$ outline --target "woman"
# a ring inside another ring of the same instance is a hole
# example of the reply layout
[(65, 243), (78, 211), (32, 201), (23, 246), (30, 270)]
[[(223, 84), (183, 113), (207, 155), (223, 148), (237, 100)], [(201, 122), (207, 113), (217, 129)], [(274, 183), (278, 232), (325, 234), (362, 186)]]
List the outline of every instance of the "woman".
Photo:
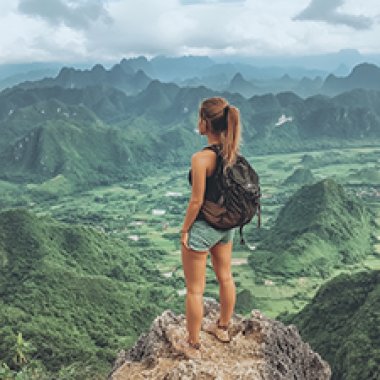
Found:
[[(185, 341), (177, 342), (177, 346), (187, 357), (200, 358), (200, 343), (199, 338), (203, 315), (203, 294), (205, 286), (206, 263), (208, 252), (210, 252), (213, 267), (219, 283), (220, 311), (220, 318), (211, 326), (204, 326), (204, 330), (211, 332), (220, 340), (224, 342), (229, 342), (228, 327), (234, 309), (236, 297), (236, 290), (231, 271), (231, 260), (234, 229), (224, 230), (217, 229), (208, 224), (200, 211), (204, 198), (216, 202), (220, 197), (213, 174), (217, 163), (217, 155), (212, 149), (202, 149), (191, 157), (191, 170), (189, 174), (189, 181), (192, 185), (192, 192), (181, 231), (181, 241), (182, 261), (187, 291), (186, 296), (186, 322), (188, 335)], [(207, 136), (209, 146), (214, 144), (219, 145), (225, 166), (232, 165), (239, 150), (241, 130), (239, 110), (220, 97), (214, 97), (205, 100), (200, 104), (198, 127), (200, 134)]]

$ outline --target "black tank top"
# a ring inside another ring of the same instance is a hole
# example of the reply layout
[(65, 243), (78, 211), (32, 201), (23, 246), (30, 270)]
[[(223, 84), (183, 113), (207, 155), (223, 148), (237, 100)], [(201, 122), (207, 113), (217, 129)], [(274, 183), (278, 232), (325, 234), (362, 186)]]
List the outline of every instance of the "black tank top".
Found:
[[(217, 202), (219, 199), (221, 195), (220, 191), (218, 189), (215, 176), (216, 170), (213, 171), (212, 175), (206, 177), (206, 182), (205, 193), (204, 198), (213, 202)], [(190, 168), (188, 175), (188, 180), (190, 185), (192, 185), (192, 172)], [(205, 220), (201, 211), (200, 211), (197, 216), (195, 220)]]

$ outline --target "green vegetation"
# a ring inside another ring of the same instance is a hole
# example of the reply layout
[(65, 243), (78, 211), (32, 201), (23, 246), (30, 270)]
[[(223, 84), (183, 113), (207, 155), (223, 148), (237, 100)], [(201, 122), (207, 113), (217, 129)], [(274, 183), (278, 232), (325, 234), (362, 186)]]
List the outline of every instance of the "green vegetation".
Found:
[[(297, 324), (306, 340), (333, 365), (335, 379), (372, 379), (379, 370), (379, 330), (380, 210), (379, 193), (380, 91), (355, 89), (330, 98), (321, 94), (304, 99), (291, 92), (269, 93), (247, 99), (237, 93), (219, 93), (205, 87), (184, 87), (151, 79), (137, 65), (149, 69), (147, 60), (121, 61), (109, 71), (98, 65), (85, 72), (64, 67), (56, 78), (26, 83), (0, 93), (0, 353), (0, 379), (73, 380), (104, 379), (119, 350), (129, 348), (137, 338), (165, 308), (184, 313), (184, 283), (178, 232), (190, 193), (186, 177), (191, 155), (205, 144), (203, 138), (195, 133), (199, 104), (202, 99), (220, 94), (240, 108), (243, 124), (243, 152), (260, 174), (262, 192), (262, 229), (258, 230), (252, 224), (245, 227), (246, 246), (240, 247), (236, 233), (232, 263), (237, 292), (236, 312), (246, 314), (255, 309)], [(205, 296), (218, 297), (218, 283), (209, 261)], [(246, 95), (255, 89), (238, 74), (230, 84), (230, 90), (242, 90)], [(174, 62), (158, 57), (159, 70), (170, 71), (179, 67)], [(195, 59), (190, 66), (201, 64), (203, 60)], [(181, 62), (181, 71), (190, 67)], [(373, 271), (351, 274), (364, 269)]]
[(371, 252), (370, 238), (371, 230), (370, 224), (371, 220), (369, 211), (365, 207), (363, 203), (345, 193), (343, 187), (331, 179), (325, 179), (315, 184), (303, 186), (289, 199), (280, 211), (273, 227), (268, 234), (261, 242), (257, 251), (250, 256), (250, 262), (253, 269), (258, 272), (269, 273), (280, 275), (309, 275), (326, 277), (332, 273), (333, 269), (357, 262), (362, 259)]
[[(2, 178), (15, 182), (37, 182), (43, 185), (35, 191), (61, 195), (78, 189), (77, 185), (88, 186), (107, 184), (121, 178), (126, 179), (133, 175), (137, 179), (139, 171), (132, 152), (128, 147), (131, 141), (124, 137), (119, 130), (105, 125), (90, 111), (82, 106), (66, 106), (58, 101), (51, 100), (34, 106), (30, 106), (16, 112), (11, 120), (4, 122), (3, 128), (22, 129), (22, 120), (35, 120), (36, 125), (15, 141), (9, 144), (0, 154), (0, 159), (3, 163), (0, 171)], [(50, 180), (54, 181), (57, 177), (61, 179), (60, 183), (63, 187), (48, 189), (44, 182)]]
[(342, 274), (322, 285), (311, 302), (304, 307), (298, 314), (282, 317), (284, 322), (295, 324), (299, 329), (304, 340), (310, 343), (312, 348), (328, 361), (332, 368), (332, 380), (355, 380), (359, 379), (378, 380), (380, 371), (380, 269), (370, 271), (363, 271), (353, 274)]
[[(9, 377), (73, 379), (103, 379), (118, 351), (129, 347), (158, 313), (167, 308), (184, 313), (184, 283), (178, 232), (190, 193), (187, 177), (191, 154), (206, 143), (194, 131), (200, 99), (216, 94), (205, 87), (185, 88), (153, 81), (145, 91), (131, 97), (113, 88), (99, 86), (69, 89), (50, 87), (35, 89), (10, 89), (0, 94), (0, 179), (0, 209), (17, 208), (0, 213), (0, 361), (4, 364), (1, 373)], [(249, 246), (241, 247), (236, 233), (233, 257), (233, 273), (238, 292), (236, 310), (244, 314), (255, 308), (272, 317), (298, 311), (306, 305), (324, 282), (343, 272), (353, 272), (367, 268), (380, 269), (380, 239), (373, 227), (380, 224), (380, 208), (378, 190), (379, 118), (378, 93), (354, 91), (334, 98), (319, 96), (303, 99), (291, 93), (269, 94), (245, 99), (238, 94), (222, 94), (242, 110), (244, 151), (260, 175), (263, 193), (263, 228), (257, 231), (253, 223), (243, 230)], [(210, 263), (208, 262), (206, 295), (218, 298), (218, 285)], [(19, 336), (26, 345), (19, 343), (26, 362), (15, 362), (15, 345)], [(78, 73), (62, 72), (69, 77)], [(283, 115), (289, 120), (279, 123)]]
[[(0, 204), (2, 208), (11, 207), (27, 207), (40, 216), (46, 215), (65, 222), (86, 224), (106, 233), (124, 240), (135, 249), (159, 249), (166, 253), (165, 258), (157, 261), (157, 267), (164, 276), (173, 276), (179, 280), (176, 290), (182, 291), (183, 284), (178, 233), (190, 193), (190, 188), (187, 182), (187, 168), (182, 169), (167, 167), (162, 169), (153, 176), (147, 176), (140, 180), (119, 182), (112, 185), (99, 186), (54, 198), (35, 192), (32, 184), (18, 185), (0, 181)], [(269, 316), (274, 317), (285, 311), (293, 312), (301, 309), (313, 296), (321, 283), (331, 277), (344, 271), (353, 271), (363, 268), (380, 268), (380, 244), (372, 237), (373, 249), (369, 255), (355, 263), (342, 265), (324, 278), (319, 273), (314, 276), (291, 275), (287, 273), (279, 275), (270, 272), (262, 273), (255, 270), (259, 267), (256, 257), (260, 241), (270, 234), (282, 207), (294, 192), (295, 188), (282, 185), (283, 181), (290, 175), (306, 152), (254, 156), (249, 159), (261, 175), (264, 196), (262, 200), (263, 208), (262, 229), (256, 229), (255, 221), (244, 229), (244, 234), (250, 246), (257, 246), (254, 251), (239, 245), (237, 232), (234, 246), (233, 263), (233, 271), (238, 292), (245, 289), (250, 291), (258, 308)], [(342, 149), (340, 153), (348, 163), (326, 163), (322, 166), (313, 168), (312, 172), (317, 181), (327, 176), (335, 178), (343, 185), (346, 193), (363, 201), (373, 213), (377, 214), (378, 224), (380, 226), (380, 205), (374, 184), (352, 185), (347, 178), (351, 170), (357, 170), (364, 166), (371, 165), (377, 158), (378, 149), (363, 146), (362, 148)], [(210, 263), (207, 270), (207, 294), (218, 298), (218, 286)], [(327, 155), (329, 151), (315, 151), (306, 153), (318, 158)], [(166, 210), (164, 215), (153, 215), (153, 209)], [(332, 151), (330, 157), (334, 156), (336, 151)], [(380, 235), (373, 230), (373, 236)], [(246, 262), (250, 255), (250, 265)]]
[[(81, 84), (77, 89), (58, 87), (61, 82), (45, 82), (37, 89), (30, 85), (9, 89), (0, 93), (0, 130), (2, 137), (0, 144), (0, 179), (21, 183), (41, 184), (60, 175), (64, 175), (64, 185), (61, 192), (53, 191), (53, 197), (76, 191), (80, 188), (111, 184), (123, 180), (137, 180), (145, 173), (153, 173), (159, 168), (188, 163), (193, 152), (201, 146), (201, 138), (195, 131), (199, 103), (203, 98), (218, 94), (204, 86), (183, 88), (171, 83), (162, 83), (156, 80), (151, 81), (144, 90), (132, 96), (128, 96), (118, 89), (101, 85), (89, 86), (88, 81), (94, 74), (106, 71), (97, 65), (94, 72), (84, 73), (67, 70), (60, 73), (68, 84), (75, 77)], [(241, 109), (243, 123), (244, 154), (260, 154), (364, 146), (375, 146), (379, 144), (380, 106), (379, 93), (374, 91), (353, 90), (333, 98), (318, 96), (303, 99), (290, 92), (257, 96), (247, 99), (238, 94), (221, 93), (231, 102)], [(317, 168), (327, 162), (345, 158), (331, 152), (335, 157), (318, 157)], [(44, 185), (39, 191), (44, 195), (50, 194)], [(85, 76), (83, 84), (77, 77)]]
[(348, 177), (349, 182), (355, 184), (375, 184), (380, 185), (380, 165), (377, 166), (365, 167), (359, 170), (356, 170), (355, 173), (350, 174)]
[(144, 329), (148, 328), (153, 319), (166, 308), (169, 301), (173, 308), (178, 309), (183, 306), (175, 291), (177, 279), (165, 279), (154, 266), (154, 262), (165, 256), (164, 251), (132, 247), (125, 242), (85, 226), (64, 224), (46, 216), (38, 217), (29, 211), (19, 209), (1, 212), (0, 223), (0, 317), (1, 322), (0, 357), (11, 369), (16, 369), (22, 357), (14, 364), (12, 347), (15, 335), (19, 333), (34, 347), (31, 358), (43, 364), (49, 372), (57, 373), (65, 367), (75, 364), (84, 363), (91, 367), (91, 374), (106, 374), (119, 348), (130, 346)]

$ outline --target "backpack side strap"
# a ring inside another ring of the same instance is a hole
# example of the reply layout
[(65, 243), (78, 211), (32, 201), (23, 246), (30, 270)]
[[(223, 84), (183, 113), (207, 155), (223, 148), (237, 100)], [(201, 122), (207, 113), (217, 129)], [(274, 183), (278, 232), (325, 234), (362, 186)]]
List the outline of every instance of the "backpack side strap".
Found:
[(240, 239), (240, 243), (241, 245), (245, 245), (245, 241), (243, 237), (243, 227), (245, 226), (241, 225), (239, 229)]
[[(260, 228), (261, 224), (261, 205), (262, 204), (258, 203), (257, 213), (258, 219), (257, 223), (257, 227)], [(243, 231), (244, 225), (241, 225), (239, 229), (240, 239), (240, 243), (241, 245), (245, 245), (246, 244), (245, 240), (243, 236)]]
[(258, 203), (257, 216), (258, 216), (257, 227), (260, 228), (261, 224), (261, 206), (260, 202)]

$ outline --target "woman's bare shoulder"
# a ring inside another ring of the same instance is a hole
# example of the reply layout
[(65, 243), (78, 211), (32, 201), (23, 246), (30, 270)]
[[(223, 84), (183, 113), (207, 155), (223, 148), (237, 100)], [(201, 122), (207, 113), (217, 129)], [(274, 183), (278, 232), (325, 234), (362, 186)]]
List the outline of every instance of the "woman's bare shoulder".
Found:
[(215, 157), (216, 156), (215, 152), (209, 149), (206, 149), (195, 152), (192, 156), (192, 161), (212, 161)]

